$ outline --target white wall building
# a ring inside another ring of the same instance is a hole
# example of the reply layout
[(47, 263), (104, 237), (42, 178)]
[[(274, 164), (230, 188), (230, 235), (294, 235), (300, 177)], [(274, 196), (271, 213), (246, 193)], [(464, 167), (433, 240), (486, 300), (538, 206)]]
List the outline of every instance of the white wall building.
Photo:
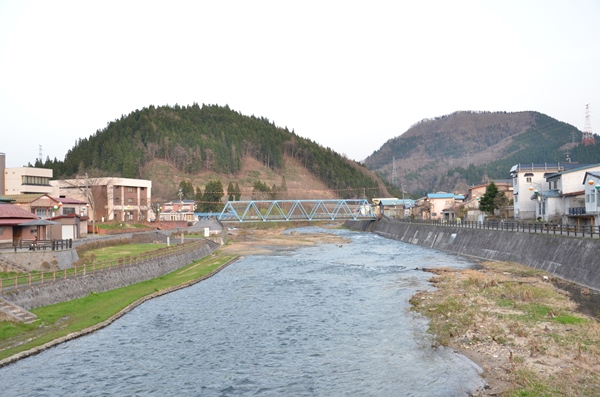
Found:
[[(557, 173), (588, 166), (588, 165), (569, 163), (547, 163), (535, 164), (517, 164), (511, 168), (510, 173), (513, 179), (514, 203), (514, 216), (516, 220), (535, 220), (548, 221), (550, 214), (556, 214), (556, 208), (547, 208), (548, 202), (548, 197), (554, 197), (558, 195), (557, 189), (551, 187), (545, 178)], [(538, 195), (534, 196), (536, 190), (538, 191)], [(555, 201), (552, 205), (558, 205)]]
[(5, 168), (5, 154), (0, 152), (0, 195), (40, 194), (51, 194), (53, 190), (50, 181), (53, 176), (53, 169), (27, 167)]
[(600, 172), (595, 171), (591, 172), (587, 171), (583, 178), (585, 201), (585, 212), (591, 220), (593, 226), (600, 226)]

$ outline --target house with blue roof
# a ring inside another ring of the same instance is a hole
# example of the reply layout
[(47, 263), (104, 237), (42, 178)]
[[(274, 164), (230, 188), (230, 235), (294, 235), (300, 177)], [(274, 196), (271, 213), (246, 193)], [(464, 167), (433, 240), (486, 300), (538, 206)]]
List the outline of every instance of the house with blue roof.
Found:
[(465, 201), (465, 197), (466, 196), (452, 193), (439, 192), (437, 193), (428, 193), (424, 201), (424, 205), (425, 209), (423, 215), (431, 219), (451, 221), (455, 220), (460, 206)]

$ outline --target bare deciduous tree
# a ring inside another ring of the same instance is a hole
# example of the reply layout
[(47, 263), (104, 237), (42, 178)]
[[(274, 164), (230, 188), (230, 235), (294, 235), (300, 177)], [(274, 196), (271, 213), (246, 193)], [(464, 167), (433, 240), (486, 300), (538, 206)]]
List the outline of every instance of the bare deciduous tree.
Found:
[[(113, 199), (114, 195), (112, 185), (115, 178), (107, 177), (92, 177), (86, 173), (83, 175), (77, 175), (76, 179), (59, 180), (59, 188), (64, 189), (72, 189), (76, 196), (84, 199), (91, 210), (88, 214), (92, 221), (92, 229), (95, 230), (95, 224), (98, 214), (97, 209), (103, 208), (109, 208), (108, 203)], [(105, 215), (109, 217), (110, 213)]]

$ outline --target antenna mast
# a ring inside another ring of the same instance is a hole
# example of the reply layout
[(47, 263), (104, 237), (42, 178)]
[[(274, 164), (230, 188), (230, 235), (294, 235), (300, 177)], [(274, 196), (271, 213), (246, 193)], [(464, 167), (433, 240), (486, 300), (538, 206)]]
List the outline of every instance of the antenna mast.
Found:
[(586, 112), (584, 129), (582, 138), (582, 142), (585, 146), (594, 145), (595, 145), (595, 140), (593, 135), (591, 126), (590, 115), (589, 104), (587, 104), (586, 107)]

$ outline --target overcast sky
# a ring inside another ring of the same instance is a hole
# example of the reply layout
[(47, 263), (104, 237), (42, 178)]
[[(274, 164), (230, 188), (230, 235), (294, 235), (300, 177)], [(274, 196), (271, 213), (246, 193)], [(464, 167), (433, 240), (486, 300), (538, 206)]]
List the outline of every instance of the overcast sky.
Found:
[(536, 110), (584, 130), (586, 104), (590, 103), (592, 130), (600, 132), (600, 0), (558, 1), (294, 1), (48, 1), (0, 0), (0, 151), (6, 154), (6, 166), (17, 167), (35, 162), (42, 146), (42, 158), (62, 159), (78, 140), (106, 127), (108, 122), (150, 105), (226, 104), (243, 114), (261, 116), (351, 158), (360, 161), (422, 119), (435, 117), (461, 110), (500, 111)]

